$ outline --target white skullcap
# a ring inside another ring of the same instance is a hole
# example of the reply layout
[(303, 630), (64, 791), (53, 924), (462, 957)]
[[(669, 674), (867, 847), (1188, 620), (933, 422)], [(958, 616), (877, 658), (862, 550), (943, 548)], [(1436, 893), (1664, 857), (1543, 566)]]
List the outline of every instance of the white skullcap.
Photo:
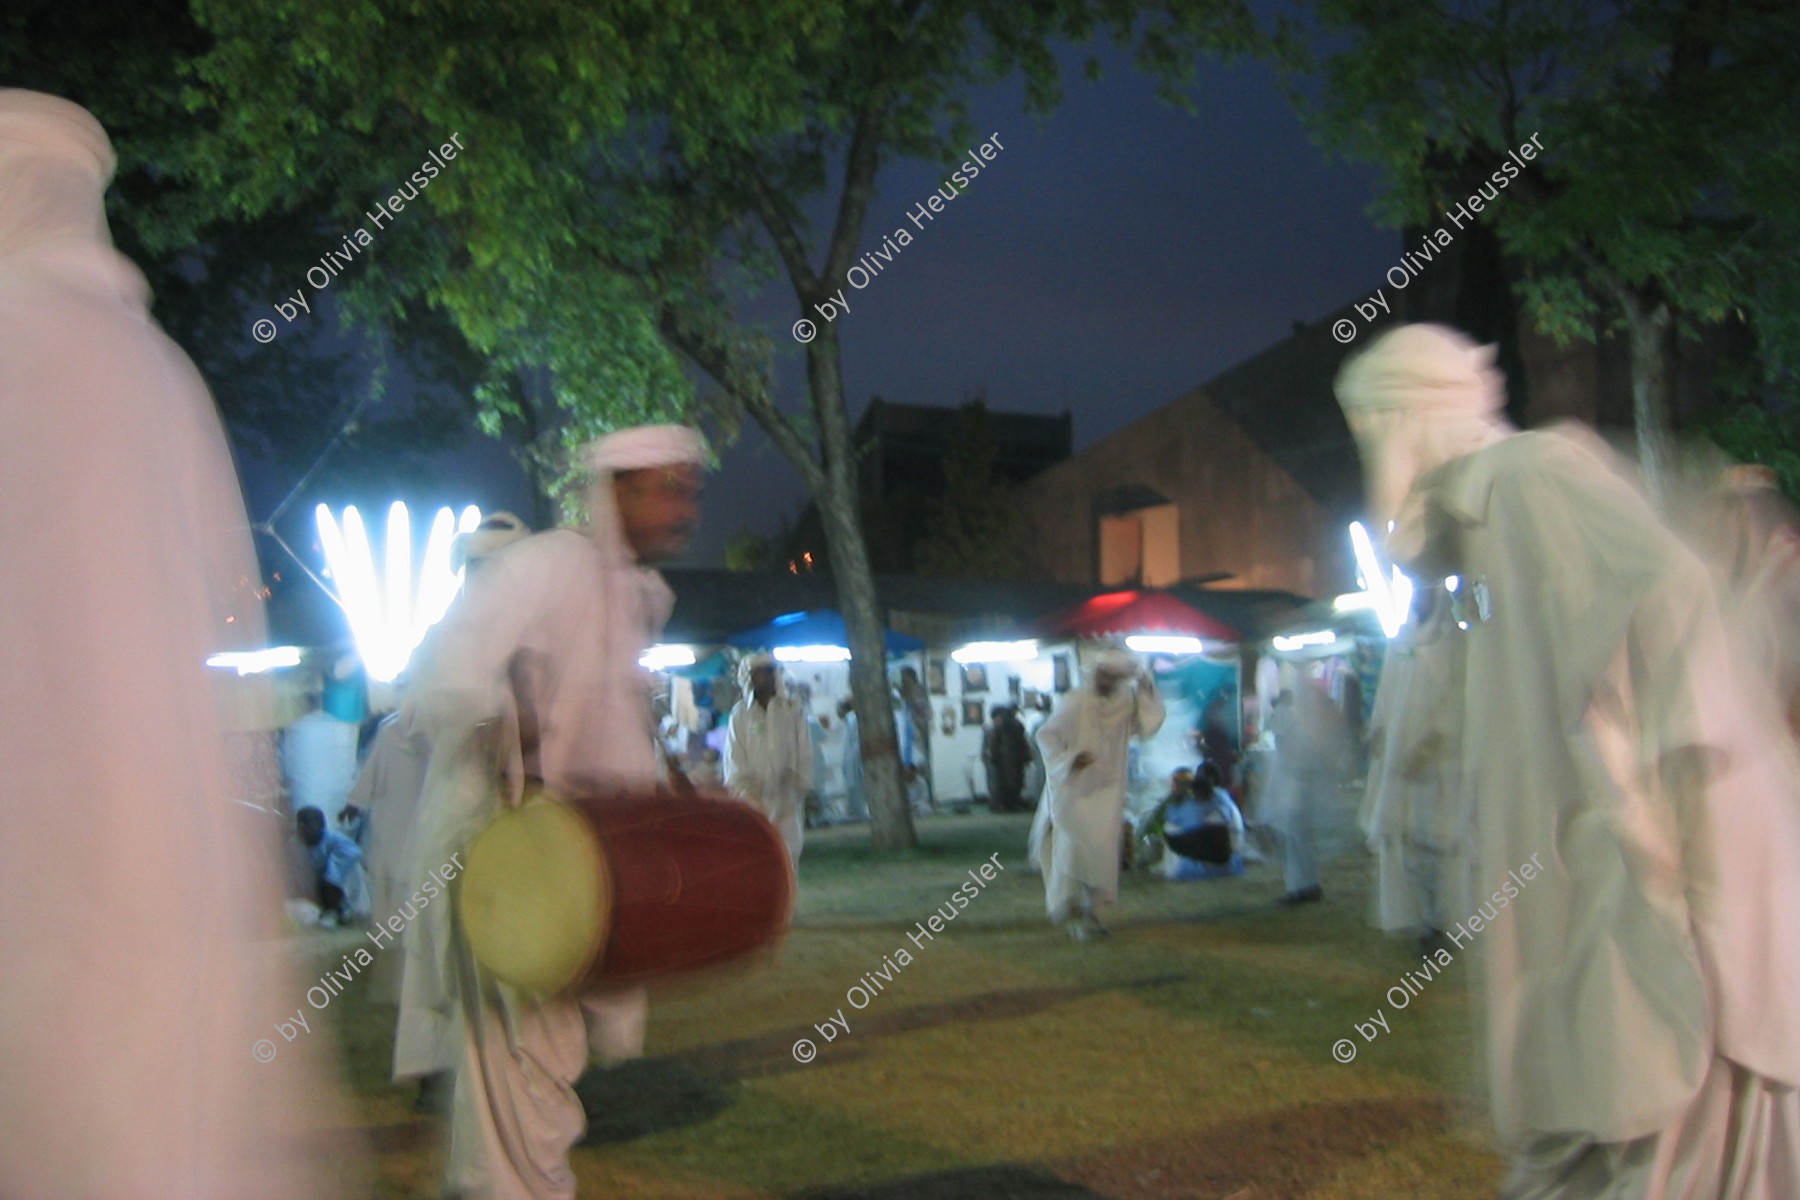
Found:
[(1128, 651), (1115, 648), (1108, 648), (1098, 653), (1094, 659), (1094, 670), (1117, 674), (1128, 675), (1135, 673), (1139, 664), (1134, 655)]
[(683, 464), (705, 465), (707, 445), (699, 431), (688, 426), (668, 424), (641, 426), (623, 430), (601, 437), (587, 448), (587, 461), (595, 472), (610, 473)]
[(1409, 324), (1386, 332), (1342, 366), (1334, 385), (1340, 405), (1348, 413), (1431, 410), (1451, 410), (1486, 415), (1505, 406), (1504, 378), (1494, 366), (1495, 347), (1480, 345), (1454, 329), (1436, 324)]
[(108, 136), (96, 119), (81, 106), (61, 98), (23, 89), (0, 89), (0, 152), (23, 151), (55, 155), (93, 169), (103, 182), (110, 180), (116, 161)]

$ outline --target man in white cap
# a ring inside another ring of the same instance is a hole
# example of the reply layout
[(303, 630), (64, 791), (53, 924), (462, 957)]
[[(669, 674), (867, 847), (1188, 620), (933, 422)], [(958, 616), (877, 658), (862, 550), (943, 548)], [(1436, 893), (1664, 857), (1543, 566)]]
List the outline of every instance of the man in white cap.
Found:
[[(683, 552), (697, 523), (706, 449), (698, 432), (678, 425), (631, 428), (600, 439), (591, 449), (590, 529), (549, 531), (515, 542), (482, 566), (478, 587), (451, 608), (411, 689), (404, 717), (430, 741), (431, 760), (412, 845), (412, 875), (420, 879), (461, 851), (503, 804), (518, 804), (529, 780), (563, 796), (649, 789), (659, 782), (661, 768), (646, 676), (637, 659), (658, 638), (674, 598), (654, 566)], [(566, 1200), (576, 1193), (568, 1152), (586, 1126), (574, 1085), (593, 1049), (606, 1059), (640, 1054), (646, 1005), (642, 990), (613, 995), (606, 1001), (524, 997), (478, 970), (443, 906), (431, 906), (409, 927), (402, 1004), (403, 1033), (414, 1041), (418, 1071), (436, 1070), (445, 1038), (461, 1039), (462, 1055), (453, 1098), (449, 1182), (453, 1192), (482, 1200)]]
[(0, 464), (0, 735), (7, 784), (0, 819), (0, 876), (9, 915), (0, 932), (0, 1195), (41, 1200), (111, 1197), (296, 1200), (317, 1194), (293, 1136), (319, 1120), (304, 1110), (309, 1043), (270, 1040), (306, 986), (278, 961), (290, 949), (269, 938), (279, 905), (276, 827), (259, 843), (235, 790), (225, 745), (233, 719), (253, 683), (203, 665), (213, 653), (266, 649), (259, 573), (228, 447), (213, 403), (192, 364), (149, 318), (144, 278), (111, 244), (102, 199), (116, 161), (105, 131), (78, 105), (34, 92), (0, 90)]
[(1498, 416), (1504, 390), (1490, 350), (1440, 326), (1406, 326), (1386, 334), (1342, 369), (1336, 391), (1365, 459), (1377, 529), (1393, 517), (1392, 554), (1426, 582), (1458, 575), (1467, 669), (1459, 750), (1473, 829), (1475, 911), (1444, 931), (1459, 948), (1480, 947), (1491, 1099), (1499, 1131), (1513, 1158), (1508, 1198), (1796, 1197), (1800, 1188), (1800, 894), (1800, 818), (1794, 761), (1736, 683), (1706, 568), (1674, 538), (1596, 440), (1553, 432), (1514, 434)]
[(729, 790), (762, 811), (780, 830), (793, 863), (797, 868), (804, 837), (805, 798), (814, 786), (812, 745), (805, 710), (800, 703), (785, 694), (780, 666), (770, 654), (758, 653), (745, 658), (739, 665), (740, 686), (744, 694), (730, 713), (724, 763), (724, 780)]
[(1082, 941), (1108, 933), (1098, 914), (1117, 899), (1128, 775), (1128, 751), (1131, 738), (1150, 739), (1162, 726), (1166, 711), (1151, 676), (1129, 652), (1109, 648), (1098, 655), (1086, 686), (1066, 694), (1059, 708), (1035, 733), (1046, 767), (1045, 803), (1041, 804), (1030, 835), (1030, 861), (1044, 873), (1048, 915), (1052, 921), (1067, 923), (1071, 935)]
[[(396, 712), (382, 721), (349, 799), (369, 813), (364, 851), (369, 879), (373, 919), (379, 923), (395, 915), (423, 881), (412, 875), (413, 836), (429, 758), (427, 740)], [(433, 1112), (448, 1105), (450, 1081), (462, 1051), (459, 1040), (440, 1036), (443, 1022), (435, 1015), (448, 1010), (453, 1000), (416, 987), (398, 1024), (394, 1050), (395, 1077), (420, 1079), (419, 1109)], [(496, 512), (484, 518), (474, 530), (458, 535), (452, 545), (452, 566), (464, 574), (459, 599), (473, 594), (485, 578), (481, 570), (502, 548), (530, 535), (529, 526), (510, 512)], [(407, 958), (403, 949), (416, 923), (407, 924), (371, 967), (373, 991), (384, 1001), (398, 1004), (402, 998), (402, 972)], [(421, 672), (434, 651), (436, 626), (412, 656), (412, 674)], [(441, 914), (430, 923), (444, 936)], [(411, 681), (403, 677), (403, 692)], [(427, 987), (435, 975), (425, 975)]]

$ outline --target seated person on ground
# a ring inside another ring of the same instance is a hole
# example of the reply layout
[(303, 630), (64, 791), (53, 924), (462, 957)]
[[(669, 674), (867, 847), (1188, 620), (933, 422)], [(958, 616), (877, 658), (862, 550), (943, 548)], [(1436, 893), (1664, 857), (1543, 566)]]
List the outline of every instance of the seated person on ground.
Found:
[(1194, 794), (1172, 803), (1163, 812), (1163, 838), (1169, 850), (1163, 865), (1165, 877), (1178, 881), (1217, 878), (1241, 874), (1244, 869), (1243, 847), (1244, 827), (1242, 816), (1222, 784), (1222, 777), (1215, 764), (1204, 763), (1194, 781)]
[(369, 897), (361, 850), (348, 836), (327, 828), (323, 811), (308, 805), (296, 813), (296, 825), (301, 843), (306, 847), (317, 885), (317, 902), (322, 912), (321, 924), (328, 928), (368, 916)]

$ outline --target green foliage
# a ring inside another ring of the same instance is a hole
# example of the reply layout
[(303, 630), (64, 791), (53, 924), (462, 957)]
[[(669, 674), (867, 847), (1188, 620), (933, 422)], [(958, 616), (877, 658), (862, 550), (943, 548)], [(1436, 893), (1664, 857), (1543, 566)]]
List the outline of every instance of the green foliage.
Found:
[(771, 570), (775, 562), (775, 548), (770, 538), (747, 530), (739, 530), (728, 539), (724, 554), (724, 565), (727, 570), (745, 572), (759, 572)]
[(1537, 134), (1544, 149), (1479, 216), (1523, 270), (1521, 298), (1536, 327), (1560, 339), (1591, 338), (1663, 310), (1683, 333), (1739, 315), (1755, 330), (1764, 362), (1791, 370), (1798, 338), (1787, 265), (1800, 247), (1800, 149), (1794, 135), (1800, 80), (1791, 59), (1800, 35), (1800, 11), (1789, 5), (1700, 6), (1669, 0), (1593, 5), (1575, 0), (1482, 0), (1472, 3), (1321, 0), (1317, 7), (1328, 37), (1349, 37), (1350, 47), (1323, 62), (1324, 94), (1309, 116), (1327, 146), (1385, 167), (1390, 183), (1375, 212), (1390, 223), (1445, 227), (1445, 212), (1501, 167), (1507, 153)]
[(1706, 424), (1701, 432), (1735, 461), (1766, 465), (1775, 471), (1784, 495), (1791, 501), (1800, 503), (1800, 422), (1792, 411), (1776, 413), (1757, 405), (1745, 405), (1728, 416)]

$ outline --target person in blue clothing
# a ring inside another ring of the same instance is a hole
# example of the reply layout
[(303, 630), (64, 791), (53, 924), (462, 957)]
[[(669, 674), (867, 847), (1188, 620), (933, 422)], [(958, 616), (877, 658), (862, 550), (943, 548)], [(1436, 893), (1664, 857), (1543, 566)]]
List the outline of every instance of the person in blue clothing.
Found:
[(1176, 799), (1163, 811), (1163, 837), (1169, 851), (1162, 862), (1165, 878), (1176, 881), (1220, 878), (1241, 874), (1244, 869), (1243, 847), (1244, 823), (1240, 812), (1223, 785), (1223, 775), (1214, 763), (1204, 763), (1195, 776), (1192, 794)]
[(295, 814), (298, 835), (307, 852), (317, 883), (317, 901), (322, 911), (321, 924), (328, 928), (366, 917), (369, 909), (366, 876), (363, 866), (361, 849), (345, 834), (327, 828), (323, 813), (317, 807), (303, 807)]

